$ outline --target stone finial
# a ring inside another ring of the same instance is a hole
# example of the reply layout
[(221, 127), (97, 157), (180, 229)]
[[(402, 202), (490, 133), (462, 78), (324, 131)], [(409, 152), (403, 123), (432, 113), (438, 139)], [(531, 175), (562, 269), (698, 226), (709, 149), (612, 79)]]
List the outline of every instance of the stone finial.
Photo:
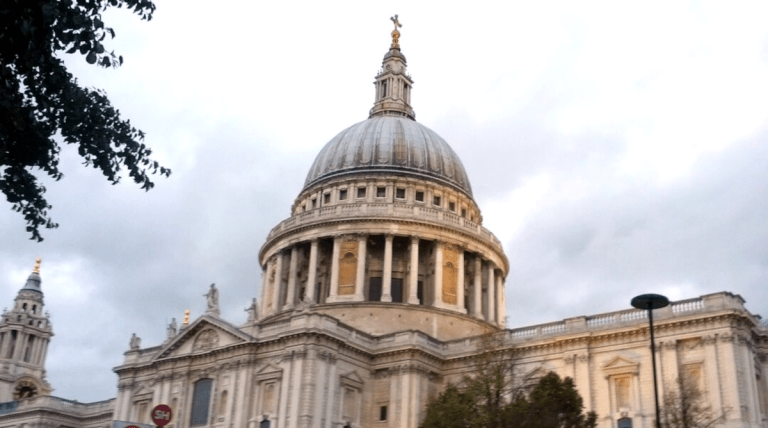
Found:
[(33, 271), (34, 273), (39, 274), (40, 272), (41, 258), (37, 256), (35, 266), (34, 265)]
[(182, 325), (182, 327), (185, 327), (189, 325), (190, 321), (190, 309), (186, 309), (184, 312), (184, 317)]

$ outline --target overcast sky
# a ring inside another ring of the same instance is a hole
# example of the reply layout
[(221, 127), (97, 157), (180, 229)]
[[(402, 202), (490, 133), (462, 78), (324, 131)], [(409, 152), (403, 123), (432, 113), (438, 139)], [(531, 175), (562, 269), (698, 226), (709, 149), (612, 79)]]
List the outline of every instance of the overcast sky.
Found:
[(0, 204), (0, 306), (11, 307), (39, 255), (45, 300), (55, 329), (47, 360), (48, 378), (58, 396), (87, 402), (115, 397), (117, 379), (110, 369), (121, 363), (133, 331), (147, 347), (163, 342), (166, 323), (191, 308), (193, 320), (205, 310), (204, 294), (214, 281), (220, 289), (223, 317), (238, 326), (247, 320), (244, 310), (261, 291), (257, 253), (271, 227), (287, 217), (316, 153), (339, 131), (366, 118), (374, 97), (372, 81), (390, 44), (391, 15), (398, 13), (402, 23), (400, 44), (415, 82), (412, 98), (418, 121), (440, 134), (462, 158), (487, 227), (501, 239), (512, 269), (505, 284), (509, 328), (628, 308), (634, 295), (655, 291), (675, 300), (726, 290), (743, 295), (751, 312), (768, 315), (768, 35), (768, 2), (591, 2), (462, 3), (460, 8), (442, 2), (273, 2), (164, 0), (149, 23), (120, 10), (104, 17), (118, 35), (108, 46), (126, 59), (118, 71), (88, 66), (80, 55), (66, 60), (83, 85), (105, 89), (114, 105), (144, 132), (157, 160), (174, 171), (169, 179), (157, 178), (154, 190), (145, 193), (127, 179), (113, 187), (96, 170), (83, 168), (74, 147), (63, 147), (61, 166), (65, 178), (45, 184), (59, 229), (44, 231), (44, 243), (29, 241), (22, 216)]

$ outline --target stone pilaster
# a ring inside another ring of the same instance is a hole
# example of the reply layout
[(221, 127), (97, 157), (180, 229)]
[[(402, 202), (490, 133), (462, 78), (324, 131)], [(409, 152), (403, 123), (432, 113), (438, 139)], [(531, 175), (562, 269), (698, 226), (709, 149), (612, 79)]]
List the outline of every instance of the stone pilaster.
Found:
[(488, 266), (487, 289), (488, 293), (487, 297), (488, 303), (488, 317), (487, 321), (491, 323), (495, 323), (496, 319), (496, 311), (495, 274), (495, 268), (494, 264), (490, 261), (488, 261)]

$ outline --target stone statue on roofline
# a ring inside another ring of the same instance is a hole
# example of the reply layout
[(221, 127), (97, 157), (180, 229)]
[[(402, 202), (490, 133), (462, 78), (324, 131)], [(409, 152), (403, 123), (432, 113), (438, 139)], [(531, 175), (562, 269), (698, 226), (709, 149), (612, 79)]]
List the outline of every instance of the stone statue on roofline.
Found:
[(207, 305), (206, 314), (210, 314), (215, 316), (219, 316), (220, 312), (219, 307), (219, 292), (214, 283), (210, 285), (209, 291), (204, 295), (207, 301)]
[(129, 345), (131, 350), (137, 350), (140, 348), (140, 344), (141, 340), (134, 332), (131, 337)]

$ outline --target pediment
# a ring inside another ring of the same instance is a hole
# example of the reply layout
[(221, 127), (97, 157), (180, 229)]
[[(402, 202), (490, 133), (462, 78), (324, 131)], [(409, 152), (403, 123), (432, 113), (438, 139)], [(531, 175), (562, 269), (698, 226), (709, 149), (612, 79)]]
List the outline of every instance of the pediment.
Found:
[(140, 384), (134, 391), (132, 395), (133, 399), (136, 400), (147, 399), (151, 399), (154, 391), (145, 384)]
[(542, 365), (535, 368), (527, 372), (523, 375), (523, 379), (527, 381), (534, 381), (538, 382), (538, 380), (542, 378), (548, 374), (552, 371), (548, 369)]
[(628, 374), (635, 374), (639, 372), (639, 363), (632, 360), (626, 357), (622, 356), (617, 356), (612, 359), (605, 364), (602, 369), (605, 373), (609, 375)]
[(283, 369), (277, 366), (272, 363), (268, 363), (263, 367), (256, 372), (254, 376), (256, 380), (262, 380), (276, 378), (280, 378), (282, 375)]
[(343, 375), (340, 378), (342, 384), (352, 386), (361, 389), (363, 384), (363, 380), (361, 376), (354, 371)]
[(237, 328), (217, 318), (204, 315), (177, 334), (174, 338), (163, 345), (154, 360), (167, 358), (200, 354), (209, 352), (213, 350), (251, 341), (251, 337)]

